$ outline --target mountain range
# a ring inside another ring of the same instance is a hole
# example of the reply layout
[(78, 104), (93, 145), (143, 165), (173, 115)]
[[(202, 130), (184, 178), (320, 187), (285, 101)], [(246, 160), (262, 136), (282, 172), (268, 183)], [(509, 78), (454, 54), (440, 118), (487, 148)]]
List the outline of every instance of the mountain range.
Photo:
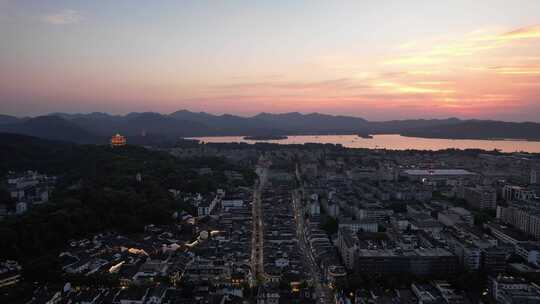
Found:
[(317, 113), (303, 114), (297, 112), (277, 114), (263, 113), (250, 117), (245, 117), (227, 114), (215, 115), (203, 112), (192, 112), (184, 109), (170, 114), (162, 114), (153, 112), (131, 113), (124, 115), (113, 115), (98, 112), (83, 114), (53, 113), (43, 116), (21, 118), (0, 114), (0, 132), (23, 134), (49, 139), (83, 143), (105, 143), (110, 136), (116, 133), (120, 133), (132, 138), (172, 139), (182, 137), (232, 135), (252, 136), (281, 135), (366, 134), (400, 134), (406, 136), (437, 138), (474, 139), (517, 139), (540, 140), (540, 123), (527, 122), (523, 123), (482, 120), (461, 120), (456, 118), (379, 121), (369, 121), (359, 117), (331, 115)]

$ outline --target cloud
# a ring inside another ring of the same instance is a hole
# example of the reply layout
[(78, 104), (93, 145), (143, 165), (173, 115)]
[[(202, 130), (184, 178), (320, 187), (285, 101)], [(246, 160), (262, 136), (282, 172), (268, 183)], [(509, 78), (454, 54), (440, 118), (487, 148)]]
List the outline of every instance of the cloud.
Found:
[(476, 39), (482, 41), (507, 41), (523, 39), (540, 38), (540, 24), (535, 26), (525, 27), (498, 35), (484, 36)]
[(70, 9), (65, 9), (58, 12), (50, 14), (45, 15), (42, 17), (42, 21), (49, 24), (56, 25), (62, 25), (73, 24), (78, 23), (83, 20), (82, 14), (78, 11)]
[[(460, 39), (454, 39), (441, 42), (437, 44), (426, 42), (422, 44), (418, 43), (413, 44), (407, 43), (397, 46), (402, 49), (405, 44), (408, 54), (385, 60), (382, 64), (391, 65), (416, 66), (439, 65), (460, 57), (465, 58), (484, 53), (487, 51), (511, 47), (523, 47), (537, 42), (540, 38), (540, 25), (535, 25), (521, 28), (501, 33), (486, 34), (485, 30), (472, 32)], [(522, 41), (527, 39), (527, 43)]]
[(416, 82), (416, 84), (421, 85), (425, 85), (430, 86), (434, 85), (435, 86), (444, 85), (450, 83), (447, 81), (418, 81), (420, 82)]
[(451, 94), (455, 92), (454, 90), (446, 89), (429, 88), (406, 85), (392, 82), (384, 81), (374, 83), (375, 87), (383, 88), (387, 88), (399, 93), (410, 94)]
[(407, 49), (411, 49), (417, 46), (419, 44), (415, 41), (410, 41), (401, 44), (397, 46), (397, 49), (405, 50)]
[(237, 90), (240, 89), (244, 90), (255, 89), (266, 89), (289, 90), (299, 90), (303, 91), (308, 90), (337, 90), (348, 89), (359, 86), (348, 78), (340, 78), (338, 79), (334, 79), (310, 82), (298, 81), (271, 81), (247, 83), (242, 83), (219, 86), (218, 89), (233, 89)]
[(494, 66), (496, 67), (491, 67), (488, 69), (494, 70), (498, 73), (500, 74), (507, 75), (540, 75), (540, 66)]
[(410, 70), (406, 72), (406, 74), (411, 75), (416, 75), (414, 76), (421, 75), (429, 75), (438, 74), (438, 72), (434, 70)]
[(382, 63), (385, 63), (383, 64), (396, 65), (429, 65), (441, 63), (444, 60), (440, 58), (436, 58), (432, 56), (408, 56), (410, 57), (405, 57), (388, 60)]

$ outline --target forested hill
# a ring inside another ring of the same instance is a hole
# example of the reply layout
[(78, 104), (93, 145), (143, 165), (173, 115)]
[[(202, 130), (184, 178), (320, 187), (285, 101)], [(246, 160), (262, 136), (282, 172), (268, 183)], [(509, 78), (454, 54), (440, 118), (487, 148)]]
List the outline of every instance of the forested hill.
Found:
[(401, 134), (407, 136), (411, 136), (431, 138), (470, 139), (514, 139), (531, 140), (540, 141), (540, 124), (536, 123), (520, 123), (493, 121), (465, 121), (458, 124), (450, 124), (434, 126), (430, 128), (413, 129), (402, 132)]
[(23, 170), (35, 170), (42, 171), (46, 170), (51, 173), (65, 172), (66, 170), (74, 167), (71, 164), (82, 151), (81, 147), (71, 143), (59, 141), (46, 140), (34, 137), (24, 135), (5, 133), (0, 133), (0, 176), (4, 176), (8, 170), (20, 171)]
[[(11, 258), (22, 260), (31, 259), (64, 246), (69, 239), (86, 236), (90, 233), (111, 229), (127, 232), (141, 231), (146, 223), (169, 223), (173, 211), (181, 211), (184, 207), (181, 202), (173, 200), (167, 189), (174, 188), (180, 190), (205, 193), (214, 190), (225, 183), (224, 170), (241, 170), (252, 179), (252, 172), (220, 159), (214, 158), (180, 161), (166, 153), (153, 151), (131, 145), (115, 149), (105, 145), (76, 145), (60, 142), (48, 141), (20, 135), (0, 134), (0, 162), (3, 174), (9, 170), (36, 170), (45, 173), (58, 176), (59, 180), (50, 202), (43, 205), (32, 208), (22, 216), (8, 218), (0, 222), (0, 259)], [(211, 167), (215, 174), (202, 176), (196, 173), (197, 166)], [(4, 190), (0, 203), (10, 204)], [(142, 182), (136, 182), (136, 173), (142, 174)]]
[(345, 134), (398, 134), (423, 137), (450, 138), (500, 139), (505, 138), (540, 140), (540, 123), (531, 122), (526, 123), (480, 120), (461, 120), (456, 118), (440, 119), (421, 119), (382, 121), (369, 121), (358, 117), (322, 114), (318, 113), (304, 114), (295, 112), (277, 114), (263, 113), (250, 117), (245, 117), (227, 114), (217, 115), (202, 112), (198, 113), (182, 110), (169, 114), (148, 112), (144, 113), (131, 113), (124, 115), (112, 115), (105, 113), (74, 114), (58, 113), (30, 118), (22, 118), (0, 115), (0, 132), (5, 132), (29, 135), (43, 138), (81, 143), (106, 143), (113, 134), (120, 133), (129, 137), (128, 141), (133, 144), (152, 145), (184, 137), (211, 136), (225, 135), (246, 136), (304, 135)]

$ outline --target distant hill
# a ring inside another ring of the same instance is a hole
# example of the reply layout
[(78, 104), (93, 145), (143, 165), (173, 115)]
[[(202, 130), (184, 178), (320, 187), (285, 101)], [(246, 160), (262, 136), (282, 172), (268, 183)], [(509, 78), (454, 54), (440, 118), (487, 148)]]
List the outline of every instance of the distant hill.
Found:
[(129, 136), (139, 136), (143, 134), (150, 134), (173, 137), (204, 135), (210, 133), (210, 128), (205, 124), (194, 121), (176, 119), (167, 115), (150, 112), (142, 113), (130, 113), (124, 116), (111, 115), (104, 113), (76, 114), (55, 113), (55, 115), (59, 115), (77, 126), (102, 137), (108, 137), (116, 133), (120, 133)]
[(5, 115), (1, 115), (0, 113), (0, 125), (6, 124), (10, 124), (17, 123), (19, 120), (19, 118), (13, 116)]
[(0, 176), (2, 176), (10, 170), (30, 170), (47, 171), (53, 168), (59, 168), (58, 172), (73, 166), (70, 162), (70, 156), (73, 152), (75, 148), (76, 144), (59, 141), (53, 141), (25, 135), (8, 133), (0, 133)]
[(192, 121), (204, 124), (211, 128), (214, 134), (225, 135), (257, 134), (272, 132), (273, 133), (278, 133), (282, 131), (270, 122), (259, 119), (256, 117), (244, 117), (227, 114), (219, 115), (214, 115), (203, 112), (196, 113), (185, 110), (180, 110), (169, 115), (170, 117), (181, 120), (188, 121)]
[(400, 134), (409, 130), (414, 130), (427, 128), (428, 129), (432, 127), (444, 125), (453, 125), (462, 123), (463, 121), (456, 118), (450, 118), (446, 119), (427, 119), (405, 120), (397, 120), (377, 122), (370, 122), (369, 125), (370, 132), (373, 134), (386, 134), (393, 133)]
[(428, 128), (421, 128), (408, 130), (401, 132), (402, 135), (419, 137), (438, 138), (461, 139), (517, 139), (540, 140), (540, 123), (535, 123), (527, 122), (523, 123), (492, 121), (485, 121), (471, 120), (452, 124), (447, 124), (435, 125)]
[(84, 129), (69, 121), (57, 116), (40, 116), (28, 119), (22, 122), (0, 125), (0, 132), (12, 133), (29, 135), (46, 139), (67, 141), (81, 143), (92, 143), (97, 142), (98, 136)]
[(369, 121), (359, 117), (331, 115), (317, 113), (303, 114), (297, 112), (277, 114), (263, 113), (250, 117), (245, 117), (227, 114), (215, 115), (203, 112), (192, 112), (185, 109), (169, 114), (163, 114), (151, 112), (135, 112), (124, 115), (113, 115), (98, 112), (85, 114), (54, 113), (50, 115), (23, 119), (0, 114), (0, 132), (7, 132), (30, 135), (43, 138), (81, 143), (106, 143), (109, 137), (117, 132), (132, 138), (134, 144), (155, 143), (161, 141), (174, 141), (180, 137), (213, 136), (225, 135), (234, 136), (268, 136), (314, 134), (400, 134), (408, 136), (439, 138), (510, 139), (519, 139), (540, 140), (540, 123), (520, 123), (480, 120), (461, 120), (456, 118), (379, 121)]
[(252, 117), (269, 123), (289, 134), (310, 134), (333, 133), (351, 133), (368, 130), (369, 128), (369, 122), (361, 118), (346, 116), (337, 116), (315, 113), (307, 114), (302, 114), (297, 112), (278, 114), (262, 113)]
[(168, 115), (164, 115), (157, 113), (152, 113), (142, 113), (133, 117), (128, 118), (121, 127), (120, 131), (126, 134), (140, 134), (144, 132), (172, 136), (198, 136), (210, 133), (211, 129), (205, 124), (199, 122), (176, 119)]

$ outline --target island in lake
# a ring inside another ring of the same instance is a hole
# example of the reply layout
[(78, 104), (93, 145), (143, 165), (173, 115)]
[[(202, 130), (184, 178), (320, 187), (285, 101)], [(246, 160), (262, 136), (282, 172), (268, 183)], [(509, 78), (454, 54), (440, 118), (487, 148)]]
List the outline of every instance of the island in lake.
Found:
[(359, 137), (365, 139), (373, 139), (373, 136), (370, 134), (365, 133), (361, 133), (356, 135)]
[(262, 135), (260, 136), (246, 136), (242, 138), (245, 140), (285, 140), (289, 138), (287, 136), (279, 135), (266, 135), (262, 136)]

